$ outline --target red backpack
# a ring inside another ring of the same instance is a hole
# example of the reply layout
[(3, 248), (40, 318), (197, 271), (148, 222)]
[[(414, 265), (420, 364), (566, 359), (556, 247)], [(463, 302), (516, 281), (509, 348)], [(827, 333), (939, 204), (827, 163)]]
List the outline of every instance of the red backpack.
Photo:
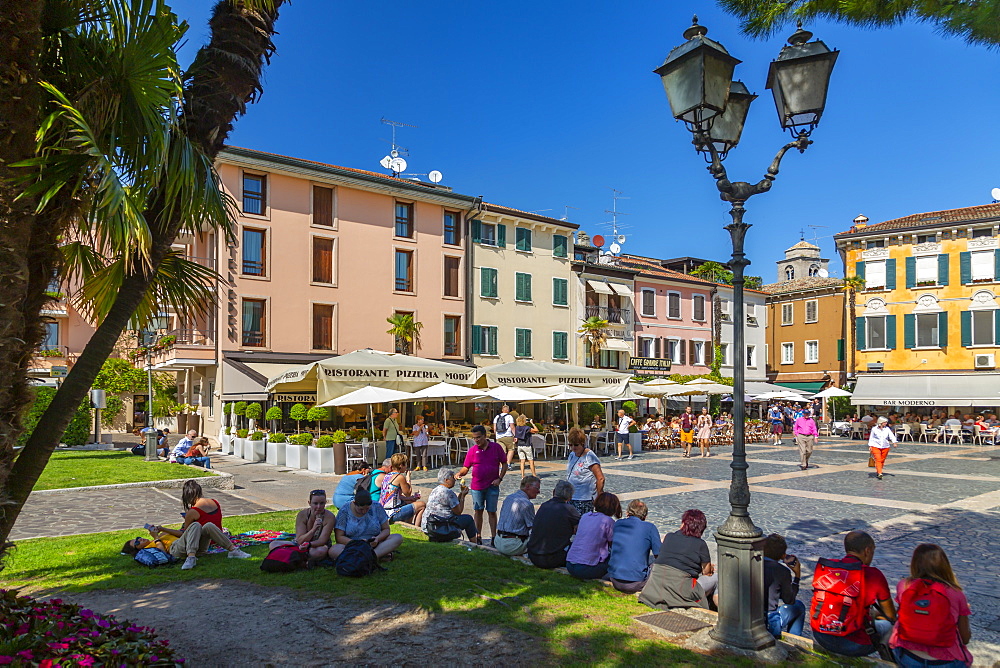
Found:
[(957, 619), (947, 595), (947, 584), (924, 579), (910, 580), (902, 595), (898, 612), (898, 637), (903, 640), (933, 647), (950, 647), (955, 641), (956, 635)]
[(859, 562), (847, 562), (822, 558), (818, 562), (813, 575), (813, 596), (810, 606), (810, 622), (812, 631), (834, 636), (845, 636), (864, 628), (864, 621), (868, 613), (864, 600), (863, 564)]
[(308, 542), (301, 545), (283, 545), (272, 549), (260, 564), (260, 569), (265, 572), (290, 572), (306, 567), (308, 563)]

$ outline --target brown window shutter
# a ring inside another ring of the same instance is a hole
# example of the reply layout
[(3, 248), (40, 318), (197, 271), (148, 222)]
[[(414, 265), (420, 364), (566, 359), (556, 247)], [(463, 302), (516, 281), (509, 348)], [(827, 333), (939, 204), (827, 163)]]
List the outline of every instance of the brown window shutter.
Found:
[(689, 358), (691, 365), (695, 364), (697, 359), (695, 347), (695, 343), (693, 340), (688, 342), (689, 352)]
[(680, 365), (687, 365), (687, 348), (686, 343), (683, 339), (679, 341), (680, 357)]
[(714, 344), (710, 341), (704, 342), (705, 350), (705, 363), (709, 365), (713, 364), (714, 360)]
[(655, 338), (655, 358), (661, 358), (662, 341), (662, 337)]
[(318, 186), (313, 186), (313, 224), (330, 227), (333, 227), (333, 190), (329, 188)]

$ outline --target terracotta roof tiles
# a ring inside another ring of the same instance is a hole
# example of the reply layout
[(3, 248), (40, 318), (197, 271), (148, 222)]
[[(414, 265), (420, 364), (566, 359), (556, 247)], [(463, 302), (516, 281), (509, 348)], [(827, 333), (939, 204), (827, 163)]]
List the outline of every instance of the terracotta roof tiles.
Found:
[(836, 234), (835, 237), (843, 237), (855, 234), (864, 234), (881, 231), (944, 225), (955, 225), (1000, 219), (1000, 203), (996, 203), (938, 211), (913, 214), (902, 217), (868, 225), (859, 229), (852, 228), (847, 231)]
[(799, 291), (832, 287), (839, 287), (843, 285), (843, 279), (831, 277), (803, 277), (801, 278), (769, 284), (761, 286), (760, 290), (771, 295), (790, 293)]

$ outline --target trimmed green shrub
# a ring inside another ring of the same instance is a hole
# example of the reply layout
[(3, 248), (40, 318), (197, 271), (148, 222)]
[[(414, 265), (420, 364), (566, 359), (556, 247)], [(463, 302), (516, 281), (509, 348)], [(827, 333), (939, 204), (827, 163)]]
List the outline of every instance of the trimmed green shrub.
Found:
[(317, 440), (315, 447), (320, 448), (330, 448), (334, 446), (335, 441), (333, 436), (329, 435), (321, 435)]
[(265, 419), (269, 421), (274, 421), (281, 420), (285, 417), (281, 408), (281, 407), (276, 405), (269, 408), (265, 415)]
[(579, 414), (581, 421), (588, 423), (592, 421), (595, 415), (602, 416), (605, 414), (605, 408), (603, 404), (599, 402), (590, 402), (588, 403), (581, 403), (579, 410)]
[(318, 433), (322, 434), (321, 422), (330, 419), (330, 413), (328, 407), (314, 406), (308, 410), (307, 417), (309, 421), (313, 422), (316, 427)]
[(245, 417), (256, 421), (261, 419), (263, 415), (263, 410), (261, 404), (255, 402), (247, 404), (245, 412)]
[(225, 435), (229, 435), (231, 434), (231, 430), (232, 428), (227, 426), (227, 427), (224, 428), (224, 433)]
[(248, 404), (244, 401), (238, 401), (233, 408), (233, 414), (240, 417), (246, 416), (245, 415)]
[(254, 441), (260, 441), (264, 440), (264, 432), (257, 430), (249, 435), (249, 440)]
[(622, 403), (622, 408), (630, 415), (634, 415), (638, 410), (637, 404), (633, 401), (626, 401)]
[[(18, 440), (18, 446), (26, 443), (41, 417), (51, 402), (57, 391), (54, 387), (37, 387), (33, 388), (34, 400), (29, 404), (23, 417), (24, 430)], [(86, 398), (80, 405), (63, 435), (61, 442), (73, 446), (83, 445), (89, 442), (92, 425), (92, 416), (89, 398)]]
[(247, 438), (249, 431), (248, 429), (244, 428), (239, 428), (241, 429), (237, 429), (236, 434), (238, 438)]
[(232, 402), (228, 402), (223, 404), (222, 410), (223, 414), (231, 414), (232, 412), (233, 406)]
[(346, 442), (349, 436), (347, 431), (342, 430), (335, 431), (331, 437), (335, 443), (342, 443)]
[(301, 420), (308, 420), (308, 410), (304, 404), (298, 403), (292, 406), (289, 413), (290, 419), (296, 420), (297, 426), (297, 432), (301, 432)]
[(308, 446), (312, 445), (313, 435), (308, 432), (303, 432), (296, 435), (290, 438), (290, 442), (294, 444)]
[(287, 438), (284, 433), (274, 433), (269, 435), (268, 441), (272, 443), (287, 443)]

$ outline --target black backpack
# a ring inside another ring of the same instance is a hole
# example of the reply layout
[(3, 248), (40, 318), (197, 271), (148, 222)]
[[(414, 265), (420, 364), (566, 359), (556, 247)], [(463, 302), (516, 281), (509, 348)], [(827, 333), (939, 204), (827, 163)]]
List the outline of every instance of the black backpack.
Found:
[(349, 577), (363, 577), (377, 570), (386, 570), (378, 564), (378, 558), (369, 542), (362, 540), (352, 540), (346, 546), (335, 562), (335, 568), (338, 575)]
[(355, 494), (362, 489), (370, 493), (371, 489), (371, 482), (376, 473), (383, 473), (382, 469), (373, 469), (359, 479), (356, 483), (354, 489), (354, 494)]

